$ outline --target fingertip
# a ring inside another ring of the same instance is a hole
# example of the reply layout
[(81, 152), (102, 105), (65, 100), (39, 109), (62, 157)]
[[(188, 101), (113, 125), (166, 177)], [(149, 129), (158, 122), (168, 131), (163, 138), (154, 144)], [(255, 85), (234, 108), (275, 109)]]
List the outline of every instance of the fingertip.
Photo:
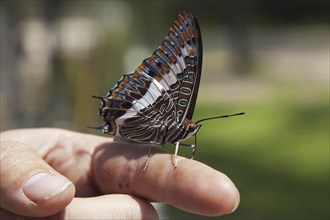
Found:
[(33, 175), (29, 177), (27, 181), (23, 185), (23, 192), (27, 198), (37, 205), (56, 196), (60, 194), (68, 195), (72, 194), (72, 183), (68, 180), (62, 176), (55, 175), (51, 173), (47, 172), (41, 172)]
[(13, 213), (24, 216), (29, 216), (38, 217), (49, 216), (58, 212), (65, 208), (73, 198), (75, 193), (75, 188), (73, 183), (50, 167), (36, 152), (26, 145), (18, 142), (2, 142), (1, 145), (1, 180), (0, 184), (1, 186), (1, 207)]
[(233, 213), (238, 207), (240, 202), (240, 195), (238, 190), (232, 181), (224, 174), (220, 174), (223, 175), (222, 180), (218, 182), (218, 186), (220, 190), (219, 190), (217, 198), (213, 201), (217, 201), (217, 205), (212, 214), (210, 213), (212, 216), (216, 216)]
[(39, 217), (48, 216), (55, 214), (64, 209), (72, 200), (75, 194), (75, 188), (74, 184), (64, 177), (56, 174), (43, 172), (36, 174), (29, 178), (23, 186), (23, 193), (26, 197), (26, 200), (32, 201), (27, 205), (28, 209), (24, 210), (24, 215)]
[(53, 215), (65, 209), (70, 203), (74, 197), (75, 192), (75, 188), (73, 184), (69, 184), (66, 189), (62, 192), (52, 196), (44, 200), (40, 201), (40, 202), (29, 207), (29, 209), (22, 211), (25, 211), (21, 214), (24, 215), (36, 217), (44, 217)]
[(229, 177), (222, 173), (208, 166), (197, 161), (186, 159), (181, 159), (179, 162), (178, 167), (170, 170), (168, 174), (166, 174), (167, 180), (163, 186), (163, 190), (158, 194), (161, 198), (166, 193), (165, 201), (173, 205), (186, 211), (205, 216), (219, 216), (231, 213), (237, 209), (240, 199), (239, 191)]
[[(198, 189), (195, 189), (195, 195), (200, 201), (204, 201), (204, 205), (199, 205), (198, 208), (193, 208), (192, 211), (197, 211), (197, 214), (202, 214), (206, 216), (220, 216), (232, 213), (236, 210), (239, 204), (240, 200), (240, 195), (238, 190), (235, 185), (232, 181), (228, 176), (201, 163), (197, 162), (196, 164), (200, 167), (200, 173), (194, 177), (196, 177), (195, 185), (199, 185)], [(200, 180), (204, 179), (204, 181)], [(205, 185), (202, 187), (200, 186)]]

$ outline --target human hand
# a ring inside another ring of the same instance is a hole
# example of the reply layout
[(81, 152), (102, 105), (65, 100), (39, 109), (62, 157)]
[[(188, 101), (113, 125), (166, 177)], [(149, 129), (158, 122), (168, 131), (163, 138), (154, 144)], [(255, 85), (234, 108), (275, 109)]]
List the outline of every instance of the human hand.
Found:
[(150, 162), (145, 172), (143, 172), (148, 153), (148, 146), (116, 142), (109, 138), (73, 132), (60, 129), (44, 128), (40, 129), (26, 129), (1, 132), (1, 169), (0, 173), (1, 199), (1, 219), (10, 219), (11, 217), (26, 216), (36, 217), (53, 216), (57, 219), (158, 219), (157, 213), (149, 201), (157, 201), (167, 203), (186, 211), (202, 215), (211, 216), (227, 214), (235, 210), (239, 202), (239, 192), (227, 176), (197, 161), (184, 158), (178, 156), (178, 167), (174, 169), (172, 155), (163, 151), (159, 148), (152, 148)]

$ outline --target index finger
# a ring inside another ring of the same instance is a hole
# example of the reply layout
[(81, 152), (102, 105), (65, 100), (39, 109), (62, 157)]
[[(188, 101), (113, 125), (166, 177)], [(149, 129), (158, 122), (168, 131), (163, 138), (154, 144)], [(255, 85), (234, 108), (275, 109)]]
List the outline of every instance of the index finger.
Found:
[(178, 166), (174, 168), (172, 155), (157, 148), (152, 148), (152, 154), (147, 169), (143, 171), (147, 158), (149, 146), (116, 142), (108, 142), (96, 148), (93, 160), (93, 172), (96, 183), (103, 193), (122, 193), (131, 194), (151, 200), (168, 203), (176, 207), (186, 211), (202, 215), (213, 216), (227, 214), (232, 212), (237, 208), (239, 201), (239, 193), (232, 181), (226, 175), (203, 164), (197, 161), (188, 159), (182, 157), (178, 157)]

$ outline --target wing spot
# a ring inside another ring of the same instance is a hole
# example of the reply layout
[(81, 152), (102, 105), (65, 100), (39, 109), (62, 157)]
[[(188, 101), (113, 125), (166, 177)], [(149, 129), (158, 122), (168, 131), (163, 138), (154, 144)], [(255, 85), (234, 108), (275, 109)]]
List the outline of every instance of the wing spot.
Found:
[(179, 105), (183, 107), (187, 106), (188, 102), (188, 101), (184, 99), (180, 99), (179, 101)]

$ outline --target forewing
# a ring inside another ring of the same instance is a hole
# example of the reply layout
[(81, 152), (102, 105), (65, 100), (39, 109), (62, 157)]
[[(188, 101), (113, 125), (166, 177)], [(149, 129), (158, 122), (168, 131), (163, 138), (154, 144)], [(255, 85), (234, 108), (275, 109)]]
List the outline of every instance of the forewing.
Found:
[(197, 18), (192, 14), (188, 12), (182, 12), (174, 22), (167, 35), (159, 48), (137, 68), (136, 72), (145, 73), (155, 78), (164, 88), (170, 95), (171, 98), (175, 104), (176, 116), (176, 120), (179, 124), (183, 122), (184, 119), (192, 119), (200, 81), (202, 64), (202, 46), (201, 35)]

